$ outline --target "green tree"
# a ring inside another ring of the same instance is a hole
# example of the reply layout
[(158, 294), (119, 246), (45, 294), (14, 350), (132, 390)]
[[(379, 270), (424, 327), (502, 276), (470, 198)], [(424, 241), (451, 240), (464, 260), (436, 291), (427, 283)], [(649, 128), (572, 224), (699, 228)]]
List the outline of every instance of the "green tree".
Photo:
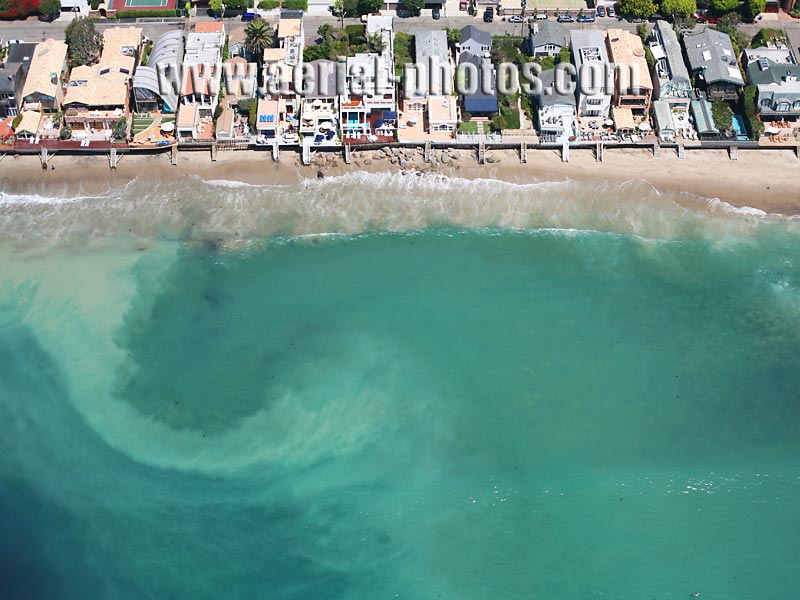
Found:
[(711, 0), (711, 6), (717, 14), (723, 14), (731, 12), (738, 10), (739, 5), (739, 0)]
[(344, 4), (343, 0), (334, 0), (331, 4), (331, 13), (340, 19), (340, 28), (344, 28), (344, 12), (345, 14)]
[(65, 30), (65, 39), (68, 45), (70, 58), (73, 66), (79, 66), (91, 64), (99, 58), (103, 45), (103, 37), (97, 30), (93, 20), (87, 17), (80, 17), (71, 21)]
[(745, 9), (745, 14), (750, 20), (754, 20), (758, 15), (765, 11), (766, 7), (766, 0), (746, 0), (744, 5)]
[(39, 10), (40, 14), (45, 15), (54, 15), (61, 12), (61, 4), (60, 0), (40, 0), (39, 5)]
[(358, 12), (361, 14), (370, 14), (379, 11), (383, 4), (383, 0), (359, 0), (358, 5)]
[(630, 15), (646, 19), (656, 12), (657, 8), (653, 1), (654, 0), (619, 0), (619, 9), (621, 14), (626, 15)]
[(570, 52), (569, 48), (566, 46), (562, 46), (559, 52), (558, 58), (557, 59), (556, 64), (563, 63), (569, 63), (571, 59)]
[(221, 15), (222, 9), (223, 0), (209, 0), (209, 7), (214, 15), (217, 16)]
[(756, 102), (757, 88), (753, 85), (749, 85), (744, 88), (742, 96), (742, 107), (748, 131), (751, 139), (758, 140), (764, 132), (764, 126), (757, 116), (755, 102)]
[(684, 17), (691, 16), (697, 12), (697, 5), (696, 0), (662, 0), (660, 7), (660, 10), (662, 14)]
[(447, 27), (446, 30), (447, 40), (449, 45), (454, 45), (460, 42), (460, 29), (456, 28), (451, 28)]
[(421, 11), (425, 4), (425, 0), (401, 0), (399, 5), (412, 16), (419, 16), (421, 13)]
[(127, 138), (127, 121), (124, 116), (112, 127), (112, 134), (115, 139), (123, 140)]
[(366, 43), (368, 52), (380, 54), (386, 49), (386, 44), (380, 32), (375, 32), (366, 36)]
[(728, 103), (722, 100), (717, 100), (712, 103), (712, 114), (717, 129), (724, 135), (730, 135), (732, 128), (732, 118), (733, 114), (731, 108)]
[(259, 19), (260, 20), (251, 21), (247, 26), (245, 30), (245, 46), (252, 56), (255, 56), (259, 65), (263, 63), (263, 53), (264, 49), (273, 47), (275, 42), (274, 32), (272, 28), (266, 21)]

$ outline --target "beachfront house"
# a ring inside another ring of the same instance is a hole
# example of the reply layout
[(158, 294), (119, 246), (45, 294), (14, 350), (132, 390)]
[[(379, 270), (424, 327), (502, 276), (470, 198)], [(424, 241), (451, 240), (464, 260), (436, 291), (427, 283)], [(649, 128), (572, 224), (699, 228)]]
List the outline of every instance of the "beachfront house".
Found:
[(150, 52), (147, 65), (139, 65), (136, 69), (133, 80), (133, 102), (137, 112), (161, 112), (173, 114), (178, 110), (180, 84), (181, 80), (179, 66), (183, 63), (184, 47), (184, 39), (181, 31), (177, 30), (167, 32), (158, 38), (153, 45)]
[(199, 22), (195, 31), (187, 35), (184, 48), (183, 65), (180, 90), (180, 103), (176, 128), (179, 140), (185, 141), (189, 138), (196, 140), (210, 140), (213, 136), (213, 115), (218, 103), (219, 89), (222, 74), (219, 69), (225, 37), (221, 22), (214, 30), (204, 25), (214, 25), (214, 23), (206, 24)]
[(130, 84), (137, 63), (142, 41), (142, 28), (123, 28), (117, 27), (103, 30), (103, 49), (99, 60), (96, 64), (76, 67), (72, 70), (64, 101), (64, 118), (72, 133), (73, 139), (98, 140), (111, 140), (113, 129), (119, 121), (129, 117)]
[(796, 121), (800, 115), (800, 66), (795, 64), (792, 52), (785, 48), (755, 48), (745, 51), (746, 70), (749, 83), (756, 87), (755, 109), (763, 121)]
[(671, 105), (663, 100), (655, 100), (652, 104), (653, 121), (656, 133), (661, 141), (668, 142), (674, 141), (676, 133), (675, 123), (673, 119), (673, 113)]
[(691, 101), (691, 113), (694, 120), (694, 127), (700, 139), (717, 139), (720, 135), (720, 131), (718, 130), (713, 117), (712, 106), (710, 102), (704, 98)]
[(336, 62), (325, 59), (319, 59), (306, 64), (313, 70), (315, 76), (312, 82), (313, 86), (306, 90), (302, 98), (300, 134), (313, 136), (315, 145), (326, 144), (333, 144), (337, 142), (339, 98), (337, 87)]
[(697, 88), (702, 91), (708, 100), (736, 100), (744, 82), (730, 38), (727, 34), (706, 27), (702, 33), (684, 35), (683, 41), (690, 68)]
[(416, 62), (424, 67), (416, 74), (420, 90), (405, 90), (401, 104), (398, 138), (402, 141), (413, 141), (433, 138), (446, 140), (453, 136), (457, 126), (457, 101), (451, 94), (453, 86), (453, 73), (445, 30), (420, 31), (415, 34)]
[(653, 38), (649, 45), (655, 62), (653, 83), (654, 87), (653, 92), (654, 98), (668, 103), (673, 111), (688, 111), (692, 95), (692, 86), (690, 76), (685, 64), (677, 36), (671, 24), (665, 21), (657, 21), (653, 30)]
[(38, 44), (31, 59), (30, 66), (22, 91), (22, 106), (24, 110), (48, 113), (56, 113), (61, 111), (64, 97), (64, 84), (68, 69), (67, 56), (68, 46), (62, 41), (49, 39)]
[(275, 140), (278, 135), (280, 123), (279, 114), (279, 101), (275, 99), (260, 98), (258, 101), (256, 123), (256, 128), (258, 136), (267, 140)]
[(16, 116), (19, 110), (18, 102), (22, 97), (22, 90), (24, 82), (24, 72), (21, 63), (8, 63), (0, 68), (0, 120)]
[(612, 85), (609, 80), (609, 75), (611, 67), (607, 52), (604, 33), (600, 30), (594, 29), (587, 30), (571, 30), (570, 34), (573, 62), (578, 74), (578, 86), (576, 87), (578, 116), (582, 118), (595, 118), (604, 119), (608, 118), (612, 99)]
[(572, 93), (559, 93), (554, 84), (556, 73), (555, 68), (541, 72), (540, 77), (542, 86), (540, 93), (534, 97), (537, 107), (537, 122), (540, 141), (544, 143), (562, 144), (576, 135), (575, 117), (576, 113), (576, 96)]
[(490, 34), (470, 25), (460, 29), (460, 41), (457, 46), (457, 62), (458, 66), (456, 76), (460, 84), (458, 88), (470, 93), (464, 93), (460, 95), (463, 112), (473, 116), (487, 118), (498, 112), (498, 104), (496, 82), (496, 72), (490, 58), (492, 40)]
[(36, 46), (35, 44), (18, 43), (9, 45), (5, 63), (0, 69), (0, 119), (17, 116), (22, 102), (24, 84)]
[(615, 65), (612, 115), (617, 131), (645, 132), (650, 130), (648, 115), (649, 115), (653, 85), (641, 38), (635, 34), (623, 29), (609, 28), (606, 33), (607, 47), (610, 61)]
[(567, 43), (565, 31), (562, 25), (556, 20), (535, 20), (531, 25), (531, 31), (528, 41), (528, 51), (531, 56), (539, 57), (546, 56), (554, 57), (558, 56), (562, 48), (566, 47)]
[(379, 34), (383, 42), (380, 52), (361, 53), (347, 59), (347, 84), (340, 101), (340, 120), (342, 127), (344, 140), (351, 143), (384, 141), (389, 142), (394, 141), (397, 119), (397, 106), (395, 86), (392, 80), (394, 69), (393, 45), (394, 41), (393, 22), (391, 17), (374, 16), (370, 15), (367, 22), (367, 35)]

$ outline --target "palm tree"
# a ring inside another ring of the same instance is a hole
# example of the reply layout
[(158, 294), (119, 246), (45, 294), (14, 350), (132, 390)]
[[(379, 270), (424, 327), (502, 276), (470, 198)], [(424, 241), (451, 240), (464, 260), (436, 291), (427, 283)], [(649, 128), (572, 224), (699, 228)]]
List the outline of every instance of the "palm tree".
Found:
[(245, 30), (245, 46), (250, 53), (255, 56), (260, 67), (263, 61), (263, 50), (274, 46), (275, 40), (274, 32), (271, 26), (264, 20), (259, 19), (249, 23)]
[(371, 34), (367, 34), (366, 41), (367, 48), (369, 52), (378, 53), (378, 54), (382, 53), (386, 46), (385, 42), (380, 32), (375, 32)]

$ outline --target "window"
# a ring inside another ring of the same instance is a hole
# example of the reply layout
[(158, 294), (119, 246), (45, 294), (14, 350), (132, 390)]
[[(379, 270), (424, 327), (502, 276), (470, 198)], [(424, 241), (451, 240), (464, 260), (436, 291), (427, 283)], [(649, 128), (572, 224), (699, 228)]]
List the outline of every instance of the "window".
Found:
[(777, 105), (776, 110), (776, 111), (781, 112), (786, 112), (789, 110), (790, 106), (788, 102), (782, 102)]
[(795, 101), (793, 105), (793, 110), (800, 110), (800, 100), (796, 101)]
[(588, 99), (587, 100), (587, 105), (596, 106), (602, 105), (602, 99), (594, 98), (590, 98)]

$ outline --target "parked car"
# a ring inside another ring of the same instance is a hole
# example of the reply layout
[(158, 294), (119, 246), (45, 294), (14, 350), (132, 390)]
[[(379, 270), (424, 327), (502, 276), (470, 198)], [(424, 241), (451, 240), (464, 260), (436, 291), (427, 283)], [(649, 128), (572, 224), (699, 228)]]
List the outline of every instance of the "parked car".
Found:
[(637, 24), (645, 22), (644, 21), (644, 19), (640, 17), (636, 16), (628, 16), (626, 20), (631, 23)]
[(560, 23), (566, 23), (573, 22), (576, 20), (569, 14), (563, 13), (558, 15), (557, 20)]
[(432, 18), (435, 20), (439, 20), (441, 17), (441, 11), (440, 7), (436, 7), (432, 8)]
[(605, 17), (606, 15), (606, 11), (604, 6), (602, 5), (598, 5), (597, 8), (597, 13), (596, 13), (598, 17)]
[(594, 12), (589, 14), (580, 14), (577, 18), (577, 22), (580, 23), (593, 23), (597, 20), (596, 19)]
[(508, 22), (513, 23), (523, 23), (524, 21), (523, 17), (519, 15), (511, 15), (513, 16), (509, 17)]
[(654, 23), (658, 21), (671, 21), (671, 18), (657, 13), (652, 15), (648, 18), (649, 21)]
[(607, 7), (606, 12), (607, 16), (612, 18), (616, 16), (616, 12), (614, 7), (613, 5)]
[(539, 21), (541, 20), (545, 20), (548, 18), (548, 14), (545, 12), (537, 12), (535, 15), (535, 20)]
[(261, 18), (261, 15), (257, 13), (251, 12), (246, 12), (242, 14), (242, 21), (245, 22), (251, 22), (253, 21)]
[(483, 15), (483, 21), (487, 23), (489, 23), (493, 22), (494, 18), (494, 9), (491, 7), (487, 7)]
[(462, 0), (459, 4), (459, 10), (462, 11), (467, 11), (468, 9), (468, 2)]

